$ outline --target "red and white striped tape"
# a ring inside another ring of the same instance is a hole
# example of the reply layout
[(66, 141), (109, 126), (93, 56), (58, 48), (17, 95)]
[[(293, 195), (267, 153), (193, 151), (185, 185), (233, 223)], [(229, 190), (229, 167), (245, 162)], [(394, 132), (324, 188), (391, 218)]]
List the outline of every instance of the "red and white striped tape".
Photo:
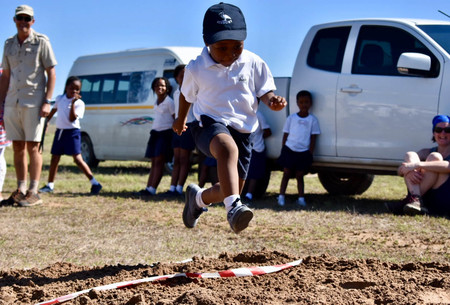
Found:
[(234, 277), (240, 277), (262, 275), (277, 272), (298, 265), (302, 262), (302, 259), (281, 265), (255, 267), (250, 267), (233, 269), (210, 273), (182, 273), (159, 276), (155, 276), (147, 278), (116, 283), (106, 285), (84, 290), (63, 296), (47, 301), (35, 304), (38, 305), (60, 304), (66, 301), (70, 300), (87, 293), (91, 290), (95, 290), (99, 291), (104, 290), (118, 289), (133, 286), (144, 283), (149, 282), (161, 281), (177, 277), (198, 278), (211, 278)]

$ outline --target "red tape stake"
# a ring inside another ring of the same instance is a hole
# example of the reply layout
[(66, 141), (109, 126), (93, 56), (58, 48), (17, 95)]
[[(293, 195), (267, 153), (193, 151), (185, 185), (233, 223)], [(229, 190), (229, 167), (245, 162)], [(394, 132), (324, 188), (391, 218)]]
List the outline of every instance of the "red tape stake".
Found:
[(277, 272), (298, 265), (302, 263), (302, 259), (285, 264), (272, 266), (252, 267), (232, 269), (224, 271), (209, 273), (182, 273), (169, 275), (157, 276), (141, 279), (122, 282), (100, 286), (84, 290), (63, 296), (47, 301), (35, 304), (38, 305), (43, 305), (60, 304), (66, 301), (71, 300), (83, 294), (85, 294), (92, 290), (98, 290), (98, 291), (124, 288), (133, 286), (144, 283), (149, 282), (161, 281), (176, 277), (199, 278), (211, 278), (234, 277), (254, 276), (267, 274)]

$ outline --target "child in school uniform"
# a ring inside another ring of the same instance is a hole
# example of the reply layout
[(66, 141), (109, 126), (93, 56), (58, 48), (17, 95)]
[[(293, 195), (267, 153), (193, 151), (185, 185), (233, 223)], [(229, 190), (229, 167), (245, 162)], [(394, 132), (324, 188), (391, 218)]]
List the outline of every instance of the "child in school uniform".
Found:
[(285, 206), (285, 192), (290, 178), (294, 172), (297, 182), (298, 196), (297, 204), (304, 208), (307, 205), (304, 197), (304, 177), (307, 173), (313, 161), (313, 154), (317, 137), (320, 133), (320, 129), (318, 121), (314, 115), (309, 113), (312, 103), (312, 96), (309, 91), (303, 90), (298, 93), (296, 97), (299, 112), (288, 116), (283, 129), (284, 134), (282, 142), (283, 146), (279, 161), (280, 164), (283, 168), (283, 175), (280, 187), (280, 193), (277, 200), (279, 206)]
[(233, 5), (222, 2), (212, 6), (206, 11), (203, 22), (203, 37), (205, 46), (201, 54), (186, 67), (180, 98), (179, 116), (173, 125), (174, 131), (180, 134), (186, 130), (186, 117), (192, 103), (196, 123), (191, 129), (198, 149), (208, 156), (216, 158), (219, 182), (208, 189), (202, 189), (195, 184), (190, 184), (186, 191), (183, 221), (186, 227), (191, 228), (195, 227), (200, 216), (211, 203), (223, 202), (227, 213), (227, 219), (232, 230), (237, 233), (245, 229), (253, 217), (253, 212), (241, 202), (240, 196), (248, 170), (252, 144), (252, 134), (258, 127), (257, 115), (258, 98), (273, 110), (280, 110), (286, 106), (286, 101), (283, 97), (277, 96), (272, 92), (276, 89), (272, 75), (266, 63), (257, 55), (244, 49), (244, 41), (247, 35), (244, 15), (239, 8)]
[(152, 89), (157, 97), (155, 108), (155, 115), (145, 155), (146, 157), (151, 159), (151, 167), (146, 188), (137, 193), (138, 196), (152, 196), (156, 194), (156, 190), (161, 180), (163, 174), (165, 162), (170, 161), (173, 155), (172, 140), (173, 132), (171, 128), (174, 120), (175, 107), (174, 102), (169, 95), (172, 89), (171, 85), (168, 79), (164, 77), (156, 77), (152, 83)]
[(49, 172), (48, 183), (38, 191), (42, 193), (54, 192), (54, 182), (58, 167), (59, 162), (62, 155), (72, 155), (75, 163), (83, 172), (89, 180), (91, 184), (90, 194), (94, 195), (98, 194), (103, 187), (94, 177), (90, 168), (84, 161), (81, 155), (81, 143), (80, 120), (84, 115), (85, 105), (80, 96), (81, 86), (81, 80), (75, 76), (71, 76), (66, 81), (64, 94), (56, 97), (55, 104), (47, 119), (49, 122), (56, 112), (58, 112), (56, 120), (56, 130), (51, 150), (52, 155)]
[[(177, 196), (183, 194), (183, 190), (190, 168), (190, 159), (192, 151), (195, 149), (195, 143), (190, 130), (188, 126), (188, 131), (180, 135), (174, 134), (172, 142), (174, 157), (174, 162), (171, 179), (171, 184), (169, 190), (165, 193), (170, 196)], [(174, 78), (179, 86), (175, 92), (174, 92), (175, 116), (176, 117), (178, 113), (178, 109), (180, 92), (184, 75), (185, 65), (178, 65), (174, 71)], [(195, 119), (191, 108), (188, 114), (187, 121), (187, 126), (191, 125)]]
[(266, 151), (265, 146), (264, 139), (272, 135), (271, 129), (264, 116), (259, 110), (256, 114), (257, 114), (259, 126), (255, 132), (252, 153), (250, 163), (248, 176), (247, 178), (248, 182), (247, 193), (245, 194), (245, 198), (248, 203), (252, 202), (254, 193), (257, 187), (257, 181), (265, 177), (266, 171)]

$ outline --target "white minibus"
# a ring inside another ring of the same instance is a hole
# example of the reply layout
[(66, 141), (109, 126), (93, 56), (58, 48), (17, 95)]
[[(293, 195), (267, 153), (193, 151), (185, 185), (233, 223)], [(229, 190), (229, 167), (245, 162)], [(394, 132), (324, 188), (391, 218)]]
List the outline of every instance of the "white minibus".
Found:
[(84, 161), (95, 168), (101, 160), (145, 160), (144, 156), (154, 117), (154, 106), (156, 98), (150, 86), (154, 78), (163, 76), (169, 79), (175, 90), (176, 84), (173, 75), (175, 67), (180, 64), (187, 64), (191, 59), (195, 59), (201, 52), (201, 48), (193, 47), (163, 47), (159, 48), (136, 49), (117, 52), (82, 56), (76, 59), (70, 71), (68, 76), (78, 76), (82, 81), (81, 96), (86, 105), (85, 115), (81, 122), (82, 142), (82, 154)]

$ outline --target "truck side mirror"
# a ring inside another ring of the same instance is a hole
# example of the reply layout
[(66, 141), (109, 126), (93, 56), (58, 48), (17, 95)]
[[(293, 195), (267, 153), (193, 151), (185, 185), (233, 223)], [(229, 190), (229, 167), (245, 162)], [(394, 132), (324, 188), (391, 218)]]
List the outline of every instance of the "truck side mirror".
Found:
[(400, 74), (415, 76), (419, 76), (426, 77), (431, 75), (431, 57), (425, 54), (417, 53), (405, 52), (400, 55), (397, 65), (397, 69)]

